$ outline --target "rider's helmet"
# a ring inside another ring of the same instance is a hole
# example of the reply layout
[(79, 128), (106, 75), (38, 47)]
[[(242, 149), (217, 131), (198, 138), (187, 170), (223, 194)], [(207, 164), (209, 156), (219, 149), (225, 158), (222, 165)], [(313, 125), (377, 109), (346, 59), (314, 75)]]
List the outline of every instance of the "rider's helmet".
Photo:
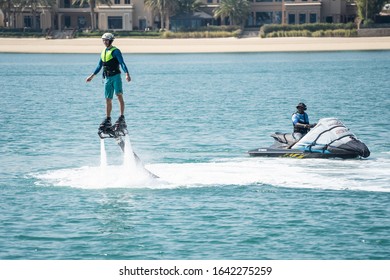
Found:
[(111, 33), (104, 33), (101, 38), (104, 39), (108, 40), (112, 42), (115, 38), (113, 34)]
[(302, 110), (307, 110), (307, 106), (303, 103), (299, 103), (296, 107), (297, 109), (301, 107), (302, 108), (304, 109)]

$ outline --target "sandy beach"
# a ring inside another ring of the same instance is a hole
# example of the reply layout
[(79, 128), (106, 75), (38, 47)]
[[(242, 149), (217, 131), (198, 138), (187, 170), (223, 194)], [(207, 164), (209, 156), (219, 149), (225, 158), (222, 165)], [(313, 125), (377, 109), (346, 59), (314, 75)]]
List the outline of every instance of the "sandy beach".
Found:
[[(279, 52), (312, 51), (337, 51), (360, 50), (390, 50), (390, 37), (369, 37), (347, 38), (304, 38), (300, 37), (290, 38), (268, 38), (264, 39), (255, 37), (257, 38), (243, 38), (239, 39), (235, 38), (199, 39), (141, 39), (117, 38), (115, 44), (124, 53), (192, 53), (245, 52)], [(103, 45), (100, 38), (80, 39), (68, 39), (56, 40), (21, 38), (2, 38), (0, 41), (0, 52), (5, 53), (99, 53)]]

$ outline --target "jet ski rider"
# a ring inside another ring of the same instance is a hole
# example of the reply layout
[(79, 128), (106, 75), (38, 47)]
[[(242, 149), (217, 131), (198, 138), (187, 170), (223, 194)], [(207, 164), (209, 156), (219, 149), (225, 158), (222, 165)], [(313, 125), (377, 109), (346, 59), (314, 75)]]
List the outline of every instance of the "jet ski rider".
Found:
[(297, 112), (295, 112), (292, 116), (292, 120), (294, 131), (294, 136), (297, 140), (301, 138), (308, 133), (308, 131), (316, 125), (317, 124), (310, 124), (308, 114), (304, 111), (308, 109), (304, 103), (300, 103), (295, 107), (297, 108)]

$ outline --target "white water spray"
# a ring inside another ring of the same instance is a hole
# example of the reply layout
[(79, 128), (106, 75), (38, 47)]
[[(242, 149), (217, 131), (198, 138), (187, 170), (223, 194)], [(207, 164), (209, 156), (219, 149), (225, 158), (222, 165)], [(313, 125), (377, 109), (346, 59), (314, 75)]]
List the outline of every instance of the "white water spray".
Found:
[(105, 148), (105, 144), (104, 139), (101, 139), (100, 142), (100, 167), (107, 167), (107, 156)]
[(124, 156), (123, 160), (123, 164), (125, 168), (131, 170), (131, 172), (134, 172), (136, 169), (136, 162), (133, 150), (131, 145), (130, 140), (128, 135), (125, 136)]

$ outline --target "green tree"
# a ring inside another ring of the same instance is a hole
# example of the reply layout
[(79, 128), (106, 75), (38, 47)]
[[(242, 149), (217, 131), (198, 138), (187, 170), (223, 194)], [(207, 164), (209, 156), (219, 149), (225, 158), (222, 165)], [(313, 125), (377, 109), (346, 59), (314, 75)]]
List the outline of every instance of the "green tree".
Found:
[(152, 12), (158, 14), (160, 18), (161, 22), (161, 28), (163, 27), (164, 11), (163, 7), (164, 5), (164, 0), (144, 0), (144, 2), (145, 6), (149, 8)]
[(146, 7), (150, 8), (153, 12), (158, 14), (160, 18), (161, 24), (161, 29), (169, 29), (169, 17), (175, 13), (175, 12), (178, 8), (178, 0), (144, 0), (144, 3)]
[(230, 20), (230, 25), (233, 25), (238, 24), (243, 26), (249, 14), (250, 6), (250, 4), (248, 0), (221, 0), (220, 4), (214, 11), (214, 17), (216, 18), (220, 18), (218, 17), (224, 18), (228, 17)]
[(195, 12), (200, 10), (200, 7), (203, 3), (199, 0), (177, 0), (178, 4), (178, 9), (175, 11), (178, 13), (186, 13), (191, 14), (189, 13)]
[(363, 20), (367, 20), (369, 19), (374, 20), (375, 15), (379, 13), (382, 9), (384, 5), (389, 1), (387, 0), (355, 0), (356, 6), (357, 4), (358, 14), (359, 18)]
[(0, 0), (0, 9), (3, 13), (4, 17), (3, 19), (3, 23), (4, 27), (8, 25), (7, 24), (9, 21), (10, 17), (11, 9), (13, 6), (12, 1), (10, 0)]
[[(11, 0), (10, 3), (10, 8), (8, 22), (10, 27), (16, 28), (16, 18), (18, 14), (22, 13), (25, 8), (24, 0)], [(11, 18), (11, 14), (12, 12), (13, 16)], [(11, 22), (11, 19), (13, 19), (13, 22)]]
[[(11, 0), (14, 9), (23, 11), (24, 10), (31, 11), (32, 19), (32, 29), (36, 30), (40, 28), (39, 27), (37, 21), (37, 17), (41, 11), (42, 13), (44, 8), (50, 8), (57, 3), (56, 2), (55, 0)], [(17, 9), (20, 8), (22, 9)]]
[(72, 4), (75, 5), (83, 6), (84, 4), (88, 4), (90, 8), (91, 24), (91, 28), (92, 30), (96, 30), (97, 29), (96, 22), (96, 11), (95, 13), (96, 5), (98, 4), (102, 4), (106, 5), (111, 6), (112, 3), (111, 0), (73, 0)]

